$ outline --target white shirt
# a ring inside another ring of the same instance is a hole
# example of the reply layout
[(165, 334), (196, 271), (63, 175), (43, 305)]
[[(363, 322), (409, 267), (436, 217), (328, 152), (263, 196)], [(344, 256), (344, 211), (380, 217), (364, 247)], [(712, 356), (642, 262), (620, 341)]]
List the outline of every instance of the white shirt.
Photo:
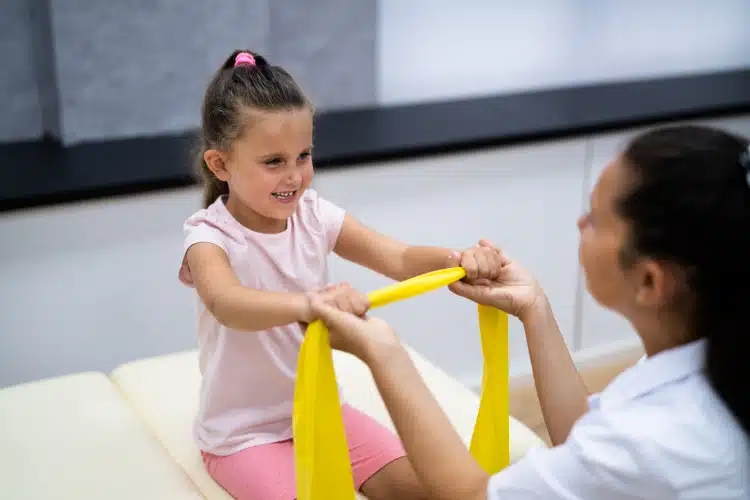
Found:
[(602, 393), (589, 397), (589, 411), (576, 422), (566, 442), (552, 449), (532, 449), (524, 458), (493, 476), (488, 484), (488, 500), (573, 499), (750, 499), (750, 442), (740, 426), (713, 390), (702, 371), (706, 346), (704, 339), (646, 358), (620, 375)]

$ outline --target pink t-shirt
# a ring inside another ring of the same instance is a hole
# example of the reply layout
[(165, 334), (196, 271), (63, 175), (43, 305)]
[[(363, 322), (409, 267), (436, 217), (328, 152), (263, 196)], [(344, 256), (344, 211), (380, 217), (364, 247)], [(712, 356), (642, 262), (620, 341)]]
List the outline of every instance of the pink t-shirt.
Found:
[[(239, 331), (222, 326), (199, 299), (198, 310), (198, 331), (202, 380), (199, 411), (195, 423), (194, 432), (199, 448), (214, 455), (227, 455), (252, 446), (285, 440), (292, 437), (292, 409), (297, 359), (303, 336), (300, 326), (295, 323), (258, 332)], [(234, 272), (244, 287), (279, 292), (304, 292), (320, 288), (327, 284), (327, 257), (334, 248), (345, 214), (344, 210), (318, 196), (314, 190), (308, 189), (303, 195), (284, 232), (276, 234), (257, 233), (241, 225), (227, 210), (223, 198), (219, 198), (209, 208), (198, 211), (185, 221), (185, 251), (197, 242), (210, 242), (222, 248), (227, 254)], [(179, 275), (181, 281), (189, 286), (193, 285), (188, 264), (184, 259)]]

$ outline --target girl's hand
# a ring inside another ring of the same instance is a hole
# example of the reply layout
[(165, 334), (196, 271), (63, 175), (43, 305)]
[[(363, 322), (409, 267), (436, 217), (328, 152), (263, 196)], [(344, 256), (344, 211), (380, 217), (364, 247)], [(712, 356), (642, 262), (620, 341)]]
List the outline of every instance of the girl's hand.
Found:
[(369, 354), (379, 347), (388, 347), (401, 346), (392, 328), (382, 319), (365, 317), (362, 307), (367, 298), (361, 294), (340, 289), (334, 291), (346, 299), (339, 300), (331, 300), (325, 296), (326, 292), (309, 294), (310, 305), (313, 316), (322, 320), (329, 328), (331, 347), (352, 354), (367, 363)]
[(533, 276), (516, 262), (508, 257), (499, 249), (483, 238), (478, 245), (450, 258), (451, 265), (455, 266), (459, 265), (466, 270), (466, 278), (449, 286), (452, 292), (478, 303), (497, 308), (521, 319), (526, 315), (543, 296), (543, 291)]
[(332, 284), (327, 286), (322, 290), (315, 294), (318, 299), (324, 303), (338, 310), (359, 316), (363, 316), (369, 309), (370, 305), (369, 299), (366, 295), (352, 288), (348, 283), (344, 282), (338, 285)]
[(329, 284), (325, 288), (312, 292), (305, 297), (306, 303), (306, 311), (304, 315), (304, 319), (302, 323), (304, 327), (317, 318), (311, 307), (310, 300), (310, 295), (316, 295), (320, 300), (334, 308), (360, 316), (364, 315), (370, 307), (369, 300), (367, 296), (357, 291), (345, 282), (340, 284)]

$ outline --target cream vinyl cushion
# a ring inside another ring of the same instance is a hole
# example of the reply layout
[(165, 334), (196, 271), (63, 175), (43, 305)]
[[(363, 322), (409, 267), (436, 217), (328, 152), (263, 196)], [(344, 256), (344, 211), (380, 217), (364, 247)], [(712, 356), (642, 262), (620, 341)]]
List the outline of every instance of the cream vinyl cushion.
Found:
[(103, 373), (87, 372), (0, 389), (0, 498), (29, 500), (42, 499), (134, 499), (191, 500), (203, 497), (184, 472), (171, 458), (107, 377)]
[[(201, 491), (208, 499), (230, 499), (229, 495), (208, 475), (202, 464), (200, 454), (192, 439), (193, 420), (197, 411), (200, 377), (196, 350), (136, 361), (118, 367), (112, 374), (113, 380), (153, 432)], [(411, 349), (410, 354), (422, 376), (457, 430), (468, 445), (479, 405), (478, 396), (430, 363)], [(392, 429), (392, 423), (367, 367), (357, 359), (345, 353), (334, 352), (334, 360), (337, 377), (346, 401)], [(531, 446), (545, 446), (532, 431), (512, 417), (510, 423), (511, 461), (518, 460)]]

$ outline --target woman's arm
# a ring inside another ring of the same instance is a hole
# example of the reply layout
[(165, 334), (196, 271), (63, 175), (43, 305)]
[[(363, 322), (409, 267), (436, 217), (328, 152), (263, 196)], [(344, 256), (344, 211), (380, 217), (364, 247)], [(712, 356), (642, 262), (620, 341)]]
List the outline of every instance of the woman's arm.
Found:
[(453, 251), (449, 249), (430, 246), (411, 246), (379, 233), (364, 225), (347, 212), (334, 249), (336, 254), (345, 259), (368, 268), (378, 273), (397, 281), (401, 281), (428, 272), (444, 268)]
[(457, 294), (479, 303), (500, 309), (519, 318), (524, 327), (537, 392), (545, 421), (552, 441), (556, 445), (565, 441), (573, 425), (587, 410), (588, 391), (576, 369), (545, 294), (531, 274), (486, 240), (481, 240), (478, 246), (464, 252), (462, 263), (467, 269), (467, 275), (476, 278), (454, 283), (449, 287)]
[(311, 308), (315, 316), (323, 320), (329, 328), (332, 347), (352, 354), (367, 364), (405, 448), (410, 462), (423, 486), (427, 489), (428, 498), (459, 500), (485, 500), (489, 477), (472, 456), (421, 377), (408, 354), (390, 326), (384, 321), (374, 317), (363, 317), (343, 312), (338, 308), (326, 303), (318, 294), (311, 294)]
[(486, 500), (489, 476), (475, 460), (426, 385), (403, 347), (393, 345), (377, 348), (365, 355), (365, 361), (372, 373), (376, 384), (409, 457), (410, 462), (422, 485), (426, 488), (429, 498), (452, 500)]
[(524, 326), (535, 385), (543, 415), (552, 443), (557, 446), (566, 440), (574, 424), (588, 409), (587, 398), (589, 393), (574, 364), (568, 348), (560, 331), (550, 305), (545, 295), (541, 295), (535, 303), (521, 319)]
[(217, 245), (201, 242), (193, 245), (188, 249), (186, 257), (197, 292), (207, 308), (222, 325), (233, 329), (252, 332), (297, 322), (309, 322), (311, 313), (307, 297), (304, 293), (274, 292), (251, 289), (242, 285), (233, 272), (226, 253)]

